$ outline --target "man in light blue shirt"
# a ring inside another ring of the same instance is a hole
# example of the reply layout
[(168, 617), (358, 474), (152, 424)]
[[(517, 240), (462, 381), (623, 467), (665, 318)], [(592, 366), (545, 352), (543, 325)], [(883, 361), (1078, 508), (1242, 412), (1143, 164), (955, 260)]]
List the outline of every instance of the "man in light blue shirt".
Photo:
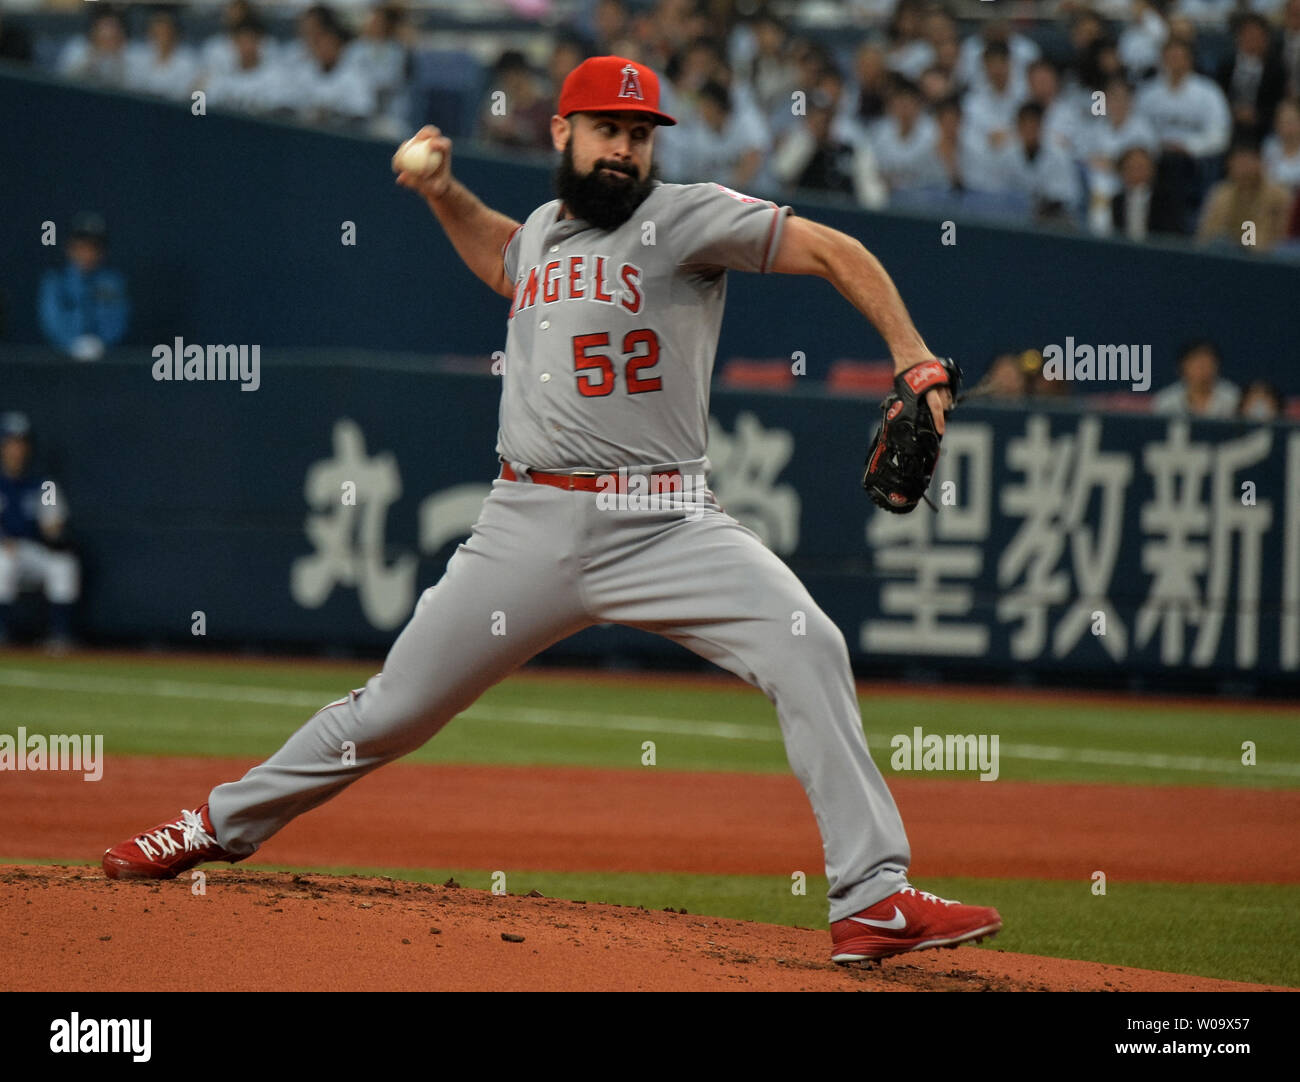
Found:
[(47, 339), (61, 351), (80, 360), (98, 360), (107, 348), (120, 342), (125, 334), (130, 313), (125, 279), (121, 273), (104, 265), (107, 247), (107, 230), (103, 218), (96, 214), (81, 214), (73, 221), (67, 246), (67, 262), (64, 267), (47, 271), (41, 282), (38, 300), (38, 311), (41, 327)]

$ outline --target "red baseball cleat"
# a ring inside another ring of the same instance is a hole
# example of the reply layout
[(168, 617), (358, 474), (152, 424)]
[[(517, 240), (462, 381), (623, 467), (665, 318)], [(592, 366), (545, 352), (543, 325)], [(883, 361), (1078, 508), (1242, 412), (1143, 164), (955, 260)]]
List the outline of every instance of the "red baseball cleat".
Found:
[(1000, 914), (993, 908), (967, 905), (944, 899), (908, 886), (867, 909), (832, 924), (832, 961), (838, 963), (878, 959), (901, 953), (937, 947), (952, 947), (996, 934), (1002, 926)]
[(201, 863), (220, 860), (234, 861), (238, 859), (222, 849), (215, 839), (206, 802), (195, 811), (183, 810), (179, 818), (122, 842), (105, 851), (102, 862), (103, 870), (109, 879), (171, 879)]

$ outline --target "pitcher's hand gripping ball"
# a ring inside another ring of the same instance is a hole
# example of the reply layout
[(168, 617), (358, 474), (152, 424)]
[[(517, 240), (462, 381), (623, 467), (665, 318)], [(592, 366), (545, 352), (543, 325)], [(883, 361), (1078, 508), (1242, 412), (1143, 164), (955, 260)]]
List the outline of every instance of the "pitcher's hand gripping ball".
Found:
[(925, 400), (926, 392), (937, 387), (947, 387), (955, 404), (957, 399), (961, 377), (960, 367), (950, 358), (921, 362), (896, 375), (893, 390), (882, 403), (883, 419), (868, 449), (862, 485), (877, 505), (893, 513), (909, 513), (924, 498), (939, 456), (941, 438), (936, 431), (931, 411)]
[(401, 145), (393, 157), (393, 168), (399, 172), (409, 172), (417, 176), (426, 177), (436, 172), (443, 160), (443, 152), (433, 148), (428, 140), (412, 138)]

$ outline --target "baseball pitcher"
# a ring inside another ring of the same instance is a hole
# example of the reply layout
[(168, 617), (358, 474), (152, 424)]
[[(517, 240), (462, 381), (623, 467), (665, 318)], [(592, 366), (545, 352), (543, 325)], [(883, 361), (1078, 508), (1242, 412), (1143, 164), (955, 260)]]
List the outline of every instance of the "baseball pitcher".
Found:
[[(856, 239), (714, 183), (674, 185), (657, 180), (653, 160), (655, 128), (676, 122), (659, 109), (659, 80), (651, 69), (618, 56), (587, 59), (566, 78), (552, 123), (557, 195), (519, 223), (485, 206), (452, 176), (452, 142), (431, 126), (415, 134), (423, 153), (394, 156), (397, 183), (423, 196), (469, 270), (510, 302), (497, 441), (500, 469), (470, 537), (458, 547), (439, 583), (424, 592), (376, 677), (314, 715), (267, 761), (210, 793), (206, 803), (106, 851), (102, 867), (111, 878), (170, 878), (204, 861), (244, 859), (295, 817), (333, 797), (366, 773), (420, 747), (481, 694), (549, 645), (595, 623), (620, 623), (663, 634), (762, 690), (776, 707), (789, 761), (812, 806), (824, 845), (833, 961), (854, 962), (981, 939), (1002, 927), (998, 911), (941, 899), (908, 885), (909, 845), (893, 798), (867, 750), (844, 637), (786, 565), (718, 505), (706, 483), (709, 388), (730, 270), (823, 276), (880, 331), (899, 372), (867, 459), (862, 484), (890, 512), (910, 511), (925, 494), (956, 388), (958, 369), (929, 352), (884, 268)], [(421, 175), (399, 168), (398, 159), (432, 163)], [(791, 633), (796, 612), (806, 613), (805, 634)]]

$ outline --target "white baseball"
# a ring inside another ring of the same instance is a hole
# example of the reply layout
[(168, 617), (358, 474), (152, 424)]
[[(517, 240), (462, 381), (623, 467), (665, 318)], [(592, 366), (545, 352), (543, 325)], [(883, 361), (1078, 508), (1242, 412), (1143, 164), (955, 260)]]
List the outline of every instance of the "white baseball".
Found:
[(400, 170), (420, 176), (426, 176), (436, 171), (443, 159), (442, 151), (435, 150), (427, 140), (409, 141), (400, 147), (395, 157), (396, 163)]

